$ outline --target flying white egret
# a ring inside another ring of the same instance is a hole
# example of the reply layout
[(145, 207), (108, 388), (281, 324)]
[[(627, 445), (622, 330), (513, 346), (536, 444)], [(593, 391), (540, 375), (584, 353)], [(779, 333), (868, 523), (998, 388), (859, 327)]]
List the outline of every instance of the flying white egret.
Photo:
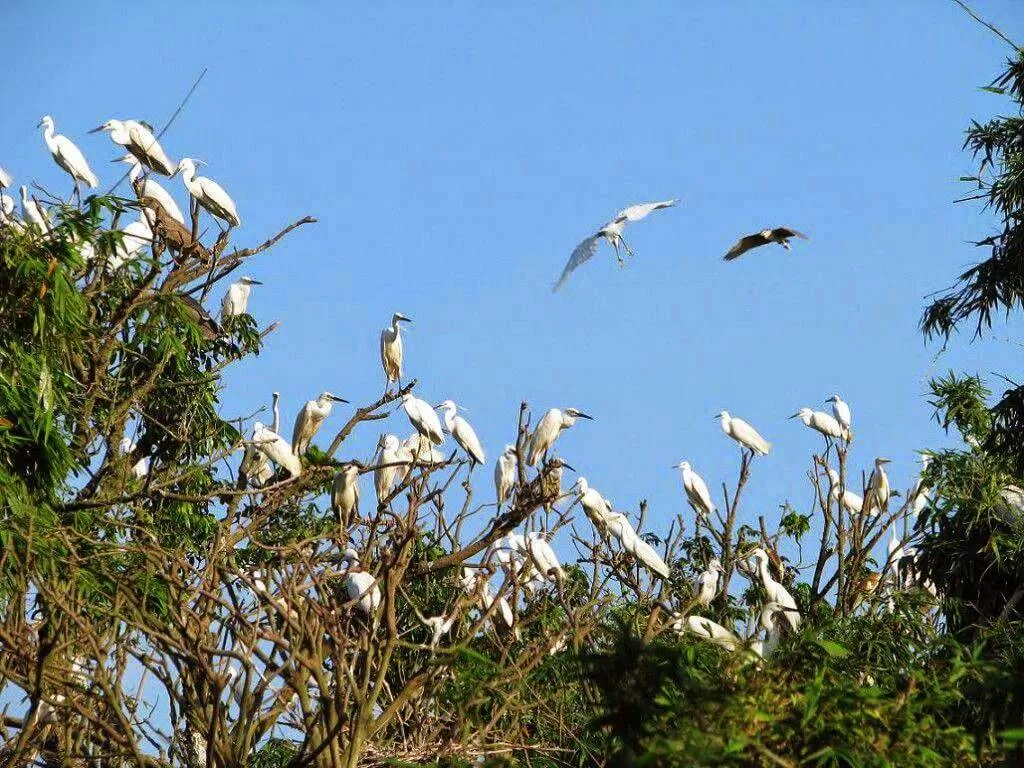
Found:
[(51, 226), (47, 209), (43, 205), (33, 198), (29, 198), (27, 186), (21, 185), (20, 190), (23, 218), (25, 223), (36, 226), (42, 234), (48, 234), (51, 230)]
[(292, 477), (298, 477), (302, 472), (302, 465), (299, 457), (294, 454), (288, 442), (275, 431), (268, 428), (260, 422), (254, 422), (252, 440), (253, 444), (273, 462), (284, 469)]
[(10, 188), (13, 183), (13, 178), (10, 173), (6, 171), (3, 167), (0, 167), (0, 188)]
[(794, 630), (798, 628), (800, 623), (800, 614), (795, 600), (785, 587), (772, 576), (768, 567), (769, 557), (765, 550), (759, 547), (751, 551), (749, 556), (757, 560), (759, 573), (764, 588), (770, 602), (779, 603), (783, 615)]
[(818, 432), (827, 438), (838, 439), (846, 438), (849, 433), (842, 426), (833, 416), (821, 411), (815, 411), (808, 407), (804, 407), (788, 418), (798, 418), (808, 427)]
[(714, 512), (715, 507), (707, 485), (703, 478), (692, 469), (688, 461), (683, 461), (674, 467), (680, 471), (684, 490), (690, 504), (699, 515), (708, 516)]
[(790, 250), (789, 240), (794, 237), (808, 240), (807, 236), (795, 230), (785, 227), (778, 227), (773, 229), (766, 229), (759, 232), (741, 237), (729, 250), (723, 258), (727, 260), (735, 259), (752, 249), (774, 242), (780, 244), (785, 250)]
[(95, 133), (102, 131), (108, 132), (112, 141), (128, 150), (134, 158), (152, 170), (167, 176), (172, 176), (176, 169), (175, 164), (168, 157), (150, 128), (143, 121), (111, 119), (88, 132)]
[(99, 181), (89, 166), (83, 154), (73, 142), (62, 135), (54, 133), (54, 120), (47, 114), (40, 121), (37, 127), (42, 127), (44, 131), (44, 140), (56, 163), (73, 178), (75, 185), (75, 193), (79, 192), (79, 182), (83, 182), (90, 188), (98, 187)]
[(865, 514), (877, 515), (879, 511), (884, 512), (888, 511), (888, 503), (891, 492), (889, 480), (883, 466), (891, 461), (886, 458), (876, 458), (874, 468), (868, 482), (864, 500), (863, 510)]
[(412, 320), (399, 312), (394, 312), (390, 326), (384, 328), (381, 333), (380, 346), (381, 358), (387, 382), (396, 382), (400, 384), (403, 370), (403, 345), (401, 337), (401, 322), (412, 322)]
[(108, 270), (114, 272), (126, 263), (139, 257), (153, 241), (153, 232), (145, 216), (141, 216), (120, 230), (121, 240), (116, 244), (114, 253), (109, 258), (106, 265)]
[(411, 451), (402, 444), (396, 436), (389, 434), (383, 436), (381, 442), (380, 465), (374, 470), (374, 482), (378, 503), (383, 502), (390, 494), (396, 485), (404, 481), (413, 457)]
[(585, 477), (579, 477), (574, 486), (585, 512), (600, 532), (609, 534), (619, 542), (623, 549), (632, 555), (651, 571), (663, 578), (668, 578), (670, 571), (667, 565), (653, 547), (639, 536), (626, 516), (612, 510), (611, 504), (594, 489), (589, 487)]
[(346, 528), (351, 523), (353, 516), (358, 516), (360, 495), (359, 480), (359, 472), (360, 468), (357, 463), (351, 462), (335, 474), (332, 492), (332, 506), (342, 526)]
[[(848, 488), (845, 488), (842, 499), (842, 507), (850, 514), (860, 514), (863, 509), (863, 498)], [(832, 484), (831, 485), (829, 495), (830, 502), (834, 502), (839, 498), (840, 476), (838, 472), (831, 467), (826, 470)]]
[[(133, 476), (137, 479), (143, 479), (149, 474), (150, 466), (150, 461), (149, 457), (141, 457), (133, 466), (131, 470)], [(120, 441), (119, 447), (122, 455), (128, 455), (136, 450), (136, 443), (126, 436)]]
[(240, 220), (237, 210), (233, 201), (221, 186), (211, 179), (195, 175), (195, 160), (188, 158), (183, 158), (178, 165), (177, 170), (181, 172), (185, 186), (196, 202), (214, 216), (227, 222), (233, 226), (240, 226)]
[(685, 631), (705, 639), (729, 651), (736, 651), (741, 645), (740, 639), (733, 633), (721, 625), (706, 618), (698, 615), (688, 615), (682, 623), (678, 620), (672, 625), (677, 632)]
[(722, 429), (728, 436), (755, 455), (768, 455), (772, 445), (760, 435), (750, 424), (739, 418), (730, 416), (728, 412), (723, 410), (714, 418), (720, 420)]
[(224, 296), (221, 307), (221, 319), (223, 323), (227, 319), (247, 312), (248, 301), (254, 285), (262, 285), (262, 282), (256, 280), (249, 276), (244, 276), (237, 281), (231, 284)]
[(437, 414), (428, 402), (413, 396), (410, 392), (402, 395), (403, 407), (411, 423), (419, 434), (427, 438), (434, 444), (439, 445), (444, 442), (444, 438), (440, 420)]
[(575, 408), (570, 407), (563, 410), (556, 408), (549, 409), (539, 422), (531, 437), (527, 452), (527, 463), (531, 466), (535, 466), (540, 458), (545, 456), (561, 432), (573, 426), (578, 418), (593, 420), (593, 417)]
[(718, 592), (719, 575), (724, 572), (719, 560), (714, 558), (709, 561), (707, 569), (700, 574), (695, 581), (694, 586), (694, 599), (698, 605), (705, 608), (709, 606), (716, 596)]
[(473, 428), (465, 418), (457, 414), (457, 410), (462, 408), (449, 399), (442, 402), (438, 407), (444, 410), (444, 422), (448, 431), (467, 454), (470, 458), (471, 470), (474, 463), (484, 464), (486, 460), (484, 450)]
[(832, 411), (835, 418), (847, 433), (847, 440), (849, 438), (852, 421), (852, 415), (850, 407), (846, 402), (842, 400), (838, 394), (835, 394), (824, 402), (832, 404)]
[(344, 552), (343, 563), (347, 564), (347, 569), (345, 582), (348, 599), (354, 602), (359, 609), (367, 615), (371, 615), (378, 609), (382, 602), (382, 594), (379, 586), (373, 576), (362, 568), (358, 554), (353, 548), (347, 548)]
[(297, 416), (293, 430), (293, 451), (296, 456), (304, 455), (308, 450), (311, 441), (333, 409), (333, 402), (348, 403), (345, 399), (334, 395), (328, 391), (324, 391), (314, 400), (307, 401)]
[(496, 492), (497, 507), (500, 508), (509, 497), (514, 486), (518, 463), (515, 445), (507, 444), (495, 464), (494, 476)]
[(614, 218), (605, 224), (596, 232), (579, 243), (571, 255), (558, 281), (553, 287), (553, 292), (559, 290), (573, 271), (592, 258), (601, 239), (605, 239), (615, 250), (616, 257), (620, 266), (625, 264), (619, 250), (620, 245), (631, 258), (635, 255), (622, 236), (627, 223), (639, 221), (654, 211), (674, 206), (677, 201), (673, 199), (663, 201), (632, 205), (618, 212)]
[[(273, 476), (273, 470), (267, 455), (250, 443), (246, 445), (242, 463), (246, 476), (257, 486), (261, 486), (267, 483)], [(272, 392), (272, 401), (273, 423), (270, 429), (276, 434), (279, 430), (279, 410), (278, 405), (280, 397), (279, 392)]]
[(176, 202), (168, 191), (158, 183), (147, 176), (143, 176), (142, 166), (138, 159), (133, 154), (127, 154), (111, 162), (120, 162), (130, 165), (129, 180), (138, 197), (150, 197), (157, 201), (174, 220), (185, 226), (185, 219), (183, 214)]
[(525, 539), (526, 550), (537, 570), (545, 577), (554, 581), (559, 581), (564, 578), (564, 572), (553, 549), (542, 533), (534, 531), (526, 534)]

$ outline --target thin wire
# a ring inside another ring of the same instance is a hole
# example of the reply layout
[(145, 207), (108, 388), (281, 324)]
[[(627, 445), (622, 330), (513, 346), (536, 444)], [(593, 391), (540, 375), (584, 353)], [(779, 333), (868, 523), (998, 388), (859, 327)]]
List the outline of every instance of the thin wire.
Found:
[(952, 0), (958, 5), (976, 21), (986, 27), (1017, 51), (1020, 52), (1024, 51), (1021, 47), (1016, 44), (994, 25), (986, 21), (982, 18), (969, 6), (962, 0)]

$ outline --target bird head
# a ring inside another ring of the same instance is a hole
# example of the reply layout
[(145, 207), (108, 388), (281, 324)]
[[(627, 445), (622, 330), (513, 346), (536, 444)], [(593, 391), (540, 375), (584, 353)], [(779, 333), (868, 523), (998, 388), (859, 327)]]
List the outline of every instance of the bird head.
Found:
[(450, 399), (446, 399), (446, 400), (433, 407), (453, 412), (457, 410), (466, 410)]
[(875, 460), (875, 465), (880, 467), (886, 464), (891, 463), (891, 459), (880, 457)]
[(111, 119), (93, 129), (90, 130), (89, 133), (97, 133), (103, 131), (113, 131), (121, 128), (123, 124), (122, 121), (115, 119)]
[(725, 421), (729, 419), (730, 417), (729, 413), (724, 410), (719, 412), (720, 413), (713, 417), (713, 420), (718, 420)]
[(264, 285), (261, 281), (256, 280), (250, 276), (244, 276), (237, 281), (245, 285)]
[(129, 153), (114, 159), (109, 162), (114, 163), (123, 163), (135, 166), (141, 162), (132, 154)]
[(672, 467), (681, 471), (688, 471), (692, 468), (688, 461), (682, 461)]
[(54, 122), (51, 116), (45, 114), (40, 120), (36, 127), (43, 127), (51, 130), (54, 126)]
[(756, 547), (749, 552), (747, 556), (749, 558), (753, 558), (765, 563), (767, 563), (769, 559), (767, 552), (761, 547)]
[(406, 393), (401, 396), (401, 400), (403, 404), (407, 403), (411, 400), (413, 399), (413, 395), (410, 393)]
[(560, 457), (555, 457), (548, 462), (548, 466), (555, 468), (566, 468), (574, 472), (577, 470)]
[(724, 570), (722, 565), (720, 561), (716, 558), (712, 558), (708, 564), (708, 570), (713, 572), (722, 573)]
[(258, 421), (253, 423), (253, 433), (254, 435), (264, 430), (266, 426), (261, 422)]
[(793, 414), (789, 417), (790, 419), (799, 418), (807, 423), (811, 417), (813, 412), (810, 408), (806, 407), (802, 407), (799, 411)]
[(572, 489), (581, 496), (585, 495), (589, 489), (588, 483), (585, 477), (579, 476), (574, 484)]
[(841, 398), (838, 394), (834, 394), (822, 402), (827, 403), (834, 403), (839, 402)]
[(343, 552), (342, 562), (346, 564), (350, 567), (359, 565), (360, 559), (357, 552), (354, 548), (348, 547)]
[(279, 400), (280, 398), (280, 393), (276, 391), (272, 393), (272, 397), (275, 402)]
[(402, 321), (410, 323), (414, 322), (410, 318), (399, 312), (394, 312), (392, 319), (392, 324)]
[(583, 418), (589, 420), (593, 420), (593, 417), (586, 413), (575, 408), (570, 407), (565, 409), (565, 413), (570, 416), (574, 418)]
[(324, 391), (319, 395), (318, 400), (321, 401), (331, 401), (345, 403), (350, 402), (345, 399), (338, 396), (333, 395), (330, 391)]

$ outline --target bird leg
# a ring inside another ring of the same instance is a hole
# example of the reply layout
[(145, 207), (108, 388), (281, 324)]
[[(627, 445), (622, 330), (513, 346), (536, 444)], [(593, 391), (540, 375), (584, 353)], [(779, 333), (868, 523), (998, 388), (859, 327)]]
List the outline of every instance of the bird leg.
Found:
[(625, 250), (629, 257), (636, 258), (634, 253), (628, 244), (624, 239), (625, 238), (620, 238), (623, 246)]
[(625, 262), (620, 254), (619, 247), (619, 242), (617, 239), (612, 241), (618, 263), (621, 269), (625, 266)]

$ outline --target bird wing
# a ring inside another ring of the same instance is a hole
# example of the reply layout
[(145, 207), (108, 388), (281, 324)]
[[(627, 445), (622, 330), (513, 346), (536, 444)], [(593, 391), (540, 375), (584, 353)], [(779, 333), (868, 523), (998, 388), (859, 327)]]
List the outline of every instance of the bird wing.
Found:
[(471, 456), (474, 460), (481, 464), (485, 464), (485, 454), (479, 439), (469, 422), (460, 417), (456, 417), (454, 424), (454, 436)]
[(810, 239), (806, 235), (802, 233), (787, 227), (777, 227), (772, 230), (773, 237), (778, 239), (795, 237), (806, 240)]
[(190, 315), (199, 326), (201, 334), (206, 342), (215, 339), (220, 335), (220, 329), (217, 323), (201, 304), (201, 303), (191, 296), (183, 293), (181, 294), (176, 294), (175, 298), (184, 305), (184, 309), (186, 314)]
[(63, 160), (67, 168), (72, 169), (74, 173), (86, 179), (90, 186), (97, 186), (91, 182), (96, 178), (88, 164), (81, 150), (70, 140), (63, 136), (56, 136), (58, 154)]
[(592, 258), (596, 250), (599, 241), (602, 236), (598, 233), (595, 233), (578, 244), (572, 253), (562, 272), (561, 276), (553, 287), (551, 292), (557, 292), (564, 284), (572, 272), (577, 268)]
[(307, 403), (299, 413), (294, 424), (292, 444), (296, 449), (301, 446), (304, 440), (311, 438), (314, 431), (311, 427), (313, 423), (312, 415)]
[(673, 206), (678, 202), (674, 199), (669, 200), (639, 204), (633, 205), (623, 209), (618, 213), (613, 221), (618, 222), (626, 221), (631, 222), (639, 221), (647, 216), (653, 211)]
[(152, 132), (146, 125), (139, 121), (130, 121), (128, 128), (130, 143), (139, 149), (139, 154), (133, 153), (149, 167), (165, 175), (171, 176), (174, 172), (175, 168)]
[(724, 256), (724, 260), (732, 260), (737, 258), (747, 251), (766, 244), (767, 240), (759, 234), (752, 234), (740, 238), (729, 250)]
[(613, 513), (612, 518), (609, 522), (609, 529), (620, 541), (624, 549), (632, 554), (646, 567), (665, 578), (669, 576), (669, 568), (655, 550), (636, 533), (628, 519), (620, 513)]
[(206, 203), (211, 203), (216, 207), (228, 214), (236, 221), (240, 221), (234, 202), (222, 187), (216, 182), (211, 179), (204, 177), (195, 179), (200, 185)]

